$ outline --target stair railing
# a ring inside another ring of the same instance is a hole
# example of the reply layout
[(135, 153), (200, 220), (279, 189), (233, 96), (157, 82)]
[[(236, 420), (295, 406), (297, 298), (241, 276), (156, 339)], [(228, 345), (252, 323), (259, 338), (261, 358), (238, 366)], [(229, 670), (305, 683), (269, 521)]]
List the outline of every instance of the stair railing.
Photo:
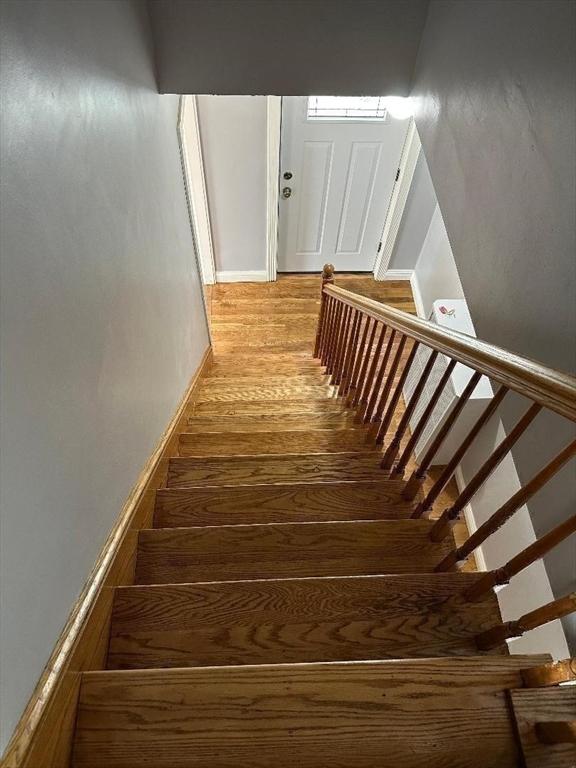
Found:
[[(427, 427), (457, 363), (462, 363), (473, 371), (467, 386), (452, 406), (423, 456), (406, 481), (402, 493), (404, 500), (415, 502), (411, 518), (427, 517), (440, 494), (453, 477), (458, 466), (510, 391), (529, 400), (526, 411), (459, 494), (455, 501), (443, 511), (432, 527), (430, 537), (433, 542), (440, 542), (448, 536), (463, 510), (542, 411), (551, 411), (572, 423), (576, 422), (576, 378), (477, 339), (419, 318), (390, 306), (341, 288), (334, 284), (334, 267), (326, 264), (322, 276), (321, 304), (314, 354), (325, 368), (337, 396), (356, 409), (356, 420), (368, 425), (368, 439), (383, 447), (382, 468), (398, 479), (403, 478), (409, 464), (414, 462), (414, 449)], [(572, 440), (464, 542), (437, 565), (436, 572), (455, 569), (507, 521), (576, 455), (576, 440)], [(488, 572), (464, 592), (467, 601), (479, 601), (576, 532), (576, 514), (551, 530), (501, 567)], [(483, 375), (498, 386), (495, 393), (427, 492), (421, 492), (429, 470)], [(576, 594), (569, 594), (512, 622), (489, 629), (477, 638), (478, 649), (489, 649), (538, 626), (576, 611)], [(447, 357), (446, 367), (409, 435), (410, 421), (422, 400), (425, 387), (440, 354)], [(404, 388), (420, 347), (428, 351), (425, 364), (418, 380), (406, 403), (402, 402)]]

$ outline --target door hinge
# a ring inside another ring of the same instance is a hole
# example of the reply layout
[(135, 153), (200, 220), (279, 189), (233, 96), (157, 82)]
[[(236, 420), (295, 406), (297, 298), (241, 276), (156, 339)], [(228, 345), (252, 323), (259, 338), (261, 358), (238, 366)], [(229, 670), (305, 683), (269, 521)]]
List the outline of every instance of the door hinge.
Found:
[(397, 171), (395, 179), (395, 182), (397, 182), (399, 178), (400, 172), (400, 168), (398, 168)]
[(382, 242), (379, 242), (377, 250), (377, 253), (380, 253), (382, 246)]

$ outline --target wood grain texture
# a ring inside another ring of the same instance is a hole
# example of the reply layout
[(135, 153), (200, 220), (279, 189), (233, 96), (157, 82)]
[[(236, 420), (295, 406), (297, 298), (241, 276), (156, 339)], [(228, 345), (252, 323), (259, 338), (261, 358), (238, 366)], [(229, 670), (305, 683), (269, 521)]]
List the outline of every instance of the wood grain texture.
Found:
[(190, 403), (188, 409), (188, 415), (245, 415), (270, 414), (279, 415), (288, 413), (297, 414), (323, 414), (327, 412), (342, 414), (347, 413), (341, 401), (323, 398), (319, 396), (305, 400), (283, 400), (275, 403), (269, 400), (257, 401), (239, 401), (223, 402), (219, 401)]
[(293, 484), (206, 488), (162, 489), (157, 493), (154, 526), (159, 528), (280, 522), (304, 522), (340, 520), (409, 518), (412, 507), (401, 499), (402, 480), (376, 482), (325, 483), (319, 485)]
[(311, 429), (354, 430), (363, 429), (360, 425), (355, 424), (352, 415), (336, 411), (330, 411), (323, 413), (285, 413), (280, 415), (273, 413), (268, 413), (237, 415), (228, 415), (224, 414), (208, 416), (195, 415), (188, 418), (187, 433), (207, 433), (216, 432), (220, 433), (241, 432), (284, 432), (298, 430), (307, 431)]
[(275, 401), (289, 400), (294, 401), (299, 400), (328, 399), (334, 396), (334, 389), (328, 385), (323, 386), (319, 384), (315, 386), (296, 385), (292, 386), (288, 385), (272, 386), (264, 383), (258, 386), (199, 387), (195, 401), (197, 403), (207, 402), (252, 401), (261, 401), (270, 400)]
[(73, 768), (134, 768), (145, 765), (167, 768), (381, 768), (518, 768), (518, 756), (508, 712), (505, 690), (521, 685), (520, 669), (540, 663), (542, 658), (521, 656), (373, 662), (349, 664), (318, 664), (194, 669), (91, 672), (83, 675)]
[(116, 590), (108, 657), (108, 668), (136, 668), (285, 663), (426, 657), (457, 655), (475, 655), (474, 634), (501, 620), (496, 597), (479, 604), (469, 605), (460, 598), (462, 590), (478, 575), (454, 573), (431, 576), (426, 575), (278, 580), (204, 584), (179, 584), (128, 587)]
[(534, 724), (539, 722), (572, 721), (576, 719), (576, 686), (554, 687), (543, 689), (517, 690), (511, 691), (510, 696), (518, 733), (524, 757), (526, 768), (574, 768), (576, 764), (576, 744), (544, 744), (538, 739)]
[(293, 454), (305, 454), (356, 451), (365, 452), (368, 446), (366, 433), (360, 430), (309, 430), (307, 431), (262, 432), (232, 433), (181, 433), (179, 440), (179, 456), (196, 456), (201, 457)]
[(388, 474), (379, 467), (379, 453), (373, 450), (367, 452), (274, 456), (195, 458), (171, 458), (169, 467), (167, 487), (176, 487), (231, 485), (251, 485), (293, 482), (304, 483), (314, 483), (356, 480), (384, 480)]
[(139, 537), (135, 582), (145, 584), (325, 576), (337, 576), (406, 573), (430, 573), (449, 548), (443, 543), (432, 547), (428, 538), (431, 526), (430, 521), (386, 520), (319, 523), (294, 523), (141, 530)]

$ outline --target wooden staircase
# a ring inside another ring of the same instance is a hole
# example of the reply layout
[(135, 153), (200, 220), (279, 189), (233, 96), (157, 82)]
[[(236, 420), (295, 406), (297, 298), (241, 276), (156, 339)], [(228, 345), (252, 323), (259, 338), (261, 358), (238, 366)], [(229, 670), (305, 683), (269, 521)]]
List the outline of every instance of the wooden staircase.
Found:
[[(523, 687), (522, 671), (548, 663), (548, 656), (510, 656), (503, 642), (480, 652), (475, 638), (502, 623), (494, 591), (473, 603), (462, 596), (484, 576), (472, 570), (438, 572), (438, 565), (455, 550), (453, 535), (431, 541), (441, 497), (430, 518), (413, 519), (414, 508), (429, 486), (422, 485), (414, 499), (403, 498), (404, 477), (381, 468), (382, 449), (331, 380), (321, 359), (312, 359), (319, 305), (318, 282), (302, 278), (259, 286), (224, 286), (211, 306), (215, 357), (187, 407), (187, 423), (179, 438), (178, 454), (170, 459), (166, 487), (157, 491), (153, 527), (139, 531), (134, 585), (115, 588), (105, 669), (82, 674), (72, 761), (74, 768), (192, 768), (261, 768), (297, 766), (316, 768), (509, 768), (519, 765), (520, 753), (507, 693)], [(392, 285), (386, 299), (411, 310), (410, 298)], [(355, 290), (378, 297), (374, 282), (357, 280)], [(401, 412), (390, 420), (390, 435), (396, 434)]]

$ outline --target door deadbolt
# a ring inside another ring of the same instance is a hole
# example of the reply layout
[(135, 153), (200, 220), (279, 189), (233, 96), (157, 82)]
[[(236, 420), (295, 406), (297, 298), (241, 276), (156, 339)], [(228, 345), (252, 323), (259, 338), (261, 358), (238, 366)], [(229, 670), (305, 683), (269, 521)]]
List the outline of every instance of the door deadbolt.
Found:
[(284, 187), (282, 190), (282, 197), (286, 199), (290, 197), (292, 193), (292, 189), (289, 187)]
[(283, 178), (286, 180), (290, 180), (292, 178), (293, 174), (290, 172), (286, 172), (283, 174)]

